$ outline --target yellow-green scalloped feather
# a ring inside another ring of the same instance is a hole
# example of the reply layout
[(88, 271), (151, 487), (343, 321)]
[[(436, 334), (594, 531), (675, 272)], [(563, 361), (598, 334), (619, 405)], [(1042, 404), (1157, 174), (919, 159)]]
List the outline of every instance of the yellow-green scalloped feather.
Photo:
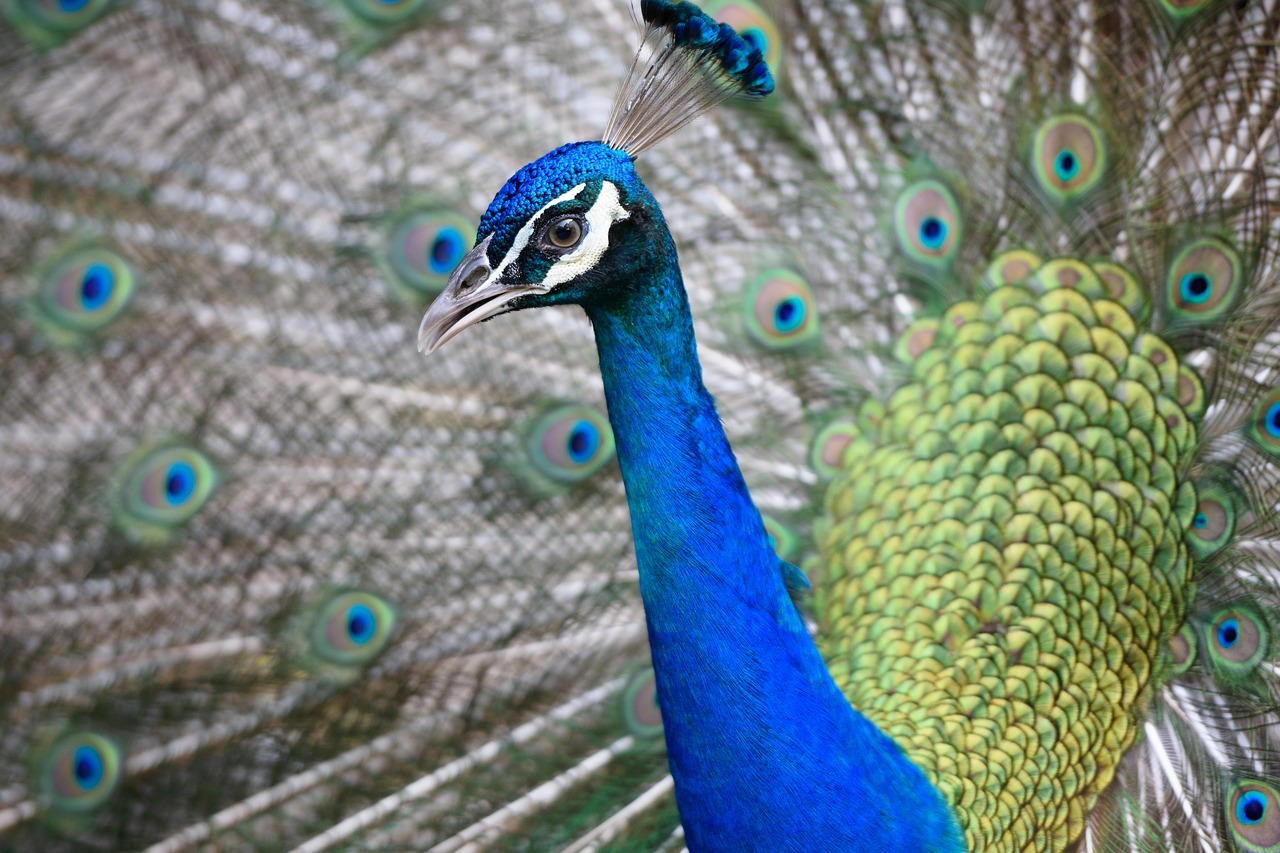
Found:
[(829, 528), (822, 539), (823, 569), (816, 600), (825, 656), (849, 700), (898, 741), (952, 802), (972, 850), (1059, 849), (1080, 835), (1085, 818), (1137, 737), (1166, 671), (1165, 649), (1188, 615), (1192, 567), (1187, 537), (1196, 487), (1182, 476), (1197, 450), (1195, 420), (1179, 397), (1180, 364), (1172, 349), (1151, 332), (1141, 332), (1125, 308), (1109, 300), (1088, 265), (1065, 259), (1046, 262), (1027, 290), (996, 289), (982, 300), (951, 307), (924, 344), (916, 326), (904, 336), (912, 376), (893, 395), (879, 429), (851, 441), (826, 500)]

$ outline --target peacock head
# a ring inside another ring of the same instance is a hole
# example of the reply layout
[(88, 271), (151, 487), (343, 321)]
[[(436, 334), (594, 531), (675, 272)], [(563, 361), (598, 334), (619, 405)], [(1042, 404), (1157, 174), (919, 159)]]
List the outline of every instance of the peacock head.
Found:
[(419, 347), (430, 352), (471, 325), (508, 311), (568, 303), (584, 304), (617, 297), (617, 289), (632, 283), (666, 241), (654, 239), (653, 228), (664, 228), (656, 202), (635, 171), (631, 155), (598, 141), (567, 144), (526, 165), (507, 181), (479, 222), (477, 244), (466, 254), (423, 319), (419, 333)]
[(423, 319), (419, 331), (419, 349), (430, 352), (471, 325), (508, 311), (566, 303), (590, 305), (594, 301), (618, 298), (671, 247), (658, 206), (634, 170), (634, 158), (717, 103), (737, 93), (761, 98), (773, 90), (773, 80), (759, 47), (687, 2), (641, 0), (641, 12), (647, 26), (643, 43), (620, 94), (602, 141), (567, 144), (528, 164), (507, 181), (479, 222), (477, 244), (466, 254)]

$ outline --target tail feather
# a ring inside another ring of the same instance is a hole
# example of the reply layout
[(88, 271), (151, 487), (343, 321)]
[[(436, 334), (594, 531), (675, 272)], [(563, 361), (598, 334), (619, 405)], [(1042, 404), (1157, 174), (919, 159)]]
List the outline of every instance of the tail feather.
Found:
[[(230, 2), (43, 3), (0, 0), (0, 271), (0, 708), (0, 833), (18, 849), (139, 846), (169, 851), (208, 847), (679, 850), (684, 844), (655, 732), (620, 710), (645, 640), (629, 531), (588, 323), (569, 312), (525, 312), (462, 337), (428, 367), (413, 352), (416, 319), (475, 237), (472, 223), (513, 167), (570, 138), (594, 138), (631, 59), (635, 27), (608, 4), (515, 3), (497, 19), (474, 3)], [(1005, 284), (1050, 300), (1066, 269), (1124, 310), (1133, 354), (1088, 368), (1153, 401), (1125, 409), (1144, 435), (1123, 451), (1094, 435), (1097, 457), (1175, 455), (1170, 492), (1112, 490), (1113, 524), (1140, 548), (1149, 506), (1180, 520), (1185, 578), (1148, 654), (1131, 745), (1086, 806), (1013, 848), (1101, 851), (1270, 849), (1249, 803), (1280, 807), (1271, 743), (1280, 693), (1272, 663), (1277, 607), (1276, 343), (1280, 177), (1280, 58), (1276, 2), (738, 3), (706, 3), (763, 42), (781, 85), (778, 102), (723, 109), (647, 155), (640, 167), (677, 235), (708, 384), (781, 556), (813, 571), (820, 630), (831, 631), (837, 569), (823, 545), (841, 525), (840, 467), (903, 420), (902, 395), (958, 324), (1003, 321), (981, 313)], [(58, 786), (80, 770), (104, 779), (101, 802)], [(1032, 790), (1074, 784), (1066, 771), (1009, 784)], [(1084, 158), (1062, 163), (1046, 141), (1064, 139)], [(326, 634), (335, 618), (366, 640)]]

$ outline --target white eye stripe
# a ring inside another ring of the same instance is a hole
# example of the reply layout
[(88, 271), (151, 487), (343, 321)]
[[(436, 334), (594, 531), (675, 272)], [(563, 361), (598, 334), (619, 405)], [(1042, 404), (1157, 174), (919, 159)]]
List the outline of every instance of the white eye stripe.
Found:
[(565, 201), (576, 198), (585, 188), (586, 184), (582, 182), (565, 193), (549, 202), (528, 220), (517, 234), (511, 247), (491, 275), (491, 279), (496, 280), (500, 278), (507, 268), (517, 260), (532, 238), (535, 227), (542, 215), (550, 208)]
[(603, 181), (599, 195), (585, 217), (587, 221), (586, 234), (578, 247), (555, 262), (548, 271), (542, 282), (543, 286), (551, 288), (573, 279), (593, 268), (609, 247), (609, 233), (612, 223), (629, 218), (630, 214), (621, 204), (617, 187), (609, 181)]

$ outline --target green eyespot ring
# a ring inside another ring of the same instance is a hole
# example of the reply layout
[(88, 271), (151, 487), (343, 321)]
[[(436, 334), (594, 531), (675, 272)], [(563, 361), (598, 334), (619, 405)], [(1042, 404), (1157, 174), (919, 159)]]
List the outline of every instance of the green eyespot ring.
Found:
[(1196, 557), (1205, 558), (1218, 552), (1230, 542), (1235, 532), (1237, 516), (1237, 504), (1233, 491), (1223, 483), (1211, 481), (1197, 487), (1198, 503), (1188, 532), (1188, 541)]
[(195, 448), (179, 445), (164, 445), (136, 451), (118, 469), (113, 496), (117, 524), (134, 538), (143, 541), (163, 541), (204, 507), (217, 487), (219, 479), (217, 471), (208, 457)]
[(33, 321), (57, 344), (70, 345), (82, 342), (117, 320), (130, 304), (136, 288), (136, 276), (127, 262), (112, 250), (99, 246), (82, 246), (66, 252), (49, 263), (41, 265), (37, 289), (29, 304), (29, 313)]
[(1198, 642), (1196, 632), (1189, 625), (1185, 625), (1169, 639), (1169, 650), (1172, 663), (1172, 674), (1181, 675), (1188, 671), (1195, 661), (1198, 648)]
[(40, 48), (49, 48), (59, 45), (100, 18), (111, 6), (112, 0), (6, 0), (0, 3), (0, 13), (6, 16), (14, 27), (30, 42)]
[(1167, 16), (1175, 22), (1179, 24), (1195, 16), (1210, 4), (1213, 0), (1159, 0), (1161, 6)]
[(749, 334), (757, 345), (772, 350), (784, 350), (815, 341), (819, 332), (817, 310), (809, 285), (799, 274), (788, 270), (775, 267), (760, 274), (748, 289), (744, 306), (744, 321)]
[(769, 516), (763, 516), (762, 519), (770, 546), (782, 560), (791, 560), (799, 546), (799, 538), (789, 527)]
[(1106, 169), (1108, 153), (1102, 133), (1095, 123), (1082, 115), (1070, 114), (1052, 117), (1040, 126), (1034, 135), (1032, 161), (1033, 172), (1045, 193), (1053, 200), (1063, 202), (1079, 198), (1097, 186)]
[(1238, 850), (1247, 853), (1280, 853), (1280, 792), (1272, 785), (1262, 781), (1246, 780), (1234, 784), (1228, 794), (1226, 804), (1227, 822), (1231, 829)]
[(64, 735), (52, 743), (35, 764), (35, 785), (42, 806), (55, 813), (66, 815), (83, 815), (97, 809), (113, 794), (119, 784), (122, 767), (120, 750), (114, 742), (94, 732), (73, 732)]
[(657, 699), (655, 671), (651, 667), (646, 667), (632, 674), (623, 692), (623, 706), (624, 718), (631, 734), (639, 738), (650, 739), (661, 736), (663, 732), (663, 721)]
[(922, 179), (911, 184), (899, 194), (895, 207), (894, 219), (895, 233), (899, 247), (906, 257), (918, 263), (935, 268), (944, 268), (953, 261), (960, 248), (963, 235), (962, 213), (956, 197), (946, 185), (935, 179)]
[(358, 591), (345, 591), (333, 596), (318, 609), (310, 634), (311, 649), (318, 658), (328, 663), (350, 668), (362, 667), (372, 660), (387, 646), (397, 622), (396, 612), (386, 600), (370, 593)]
[(844, 452), (862, 433), (851, 420), (838, 419), (824, 426), (815, 437), (810, 450), (810, 464), (821, 479), (827, 481), (835, 477), (840, 469)]
[(1246, 429), (1246, 435), (1257, 448), (1273, 456), (1280, 456), (1280, 389), (1276, 389), (1265, 395), (1255, 407), (1254, 415)]
[(341, 0), (342, 5), (355, 17), (371, 24), (378, 25), (398, 24), (406, 21), (430, 7), (436, 0)]
[(598, 471), (614, 456), (614, 440), (610, 426), (604, 415), (590, 407), (578, 405), (567, 405), (551, 408), (538, 417), (527, 432), (525, 446), (530, 462), (542, 474), (558, 483), (570, 485), (582, 482)]
[(1243, 274), (1238, 253), (1223, 241), (1213, 238), (1202, 238), (1185, 245), (1174, 256), (1168, 270), (1166, 280), (1166, 300), (1169, 307), (1171, 322), (1178, 324), (1203, 324), (1218, 321), (1236, 305), (1243, 288)]
[(383, 267), (390, 275), (393, 287), (404, 296), (416, 299), (435, 296), (443, 290), (451, 273), (475, 241), (475, 229), (466, 217), (452, 211), (440, 209), (420, 209), (403, 212), (390, 221), (385, 233)]
[(1246, 606), (1223, 608), (1213, 614), (1204, 626), (1203, 636), (1206, 659), (1214, 675), (1225, 683), (1241, 682), (1248, 678), (1267, 657), (1269, 650), (1269, 629), (1263, 618)]

